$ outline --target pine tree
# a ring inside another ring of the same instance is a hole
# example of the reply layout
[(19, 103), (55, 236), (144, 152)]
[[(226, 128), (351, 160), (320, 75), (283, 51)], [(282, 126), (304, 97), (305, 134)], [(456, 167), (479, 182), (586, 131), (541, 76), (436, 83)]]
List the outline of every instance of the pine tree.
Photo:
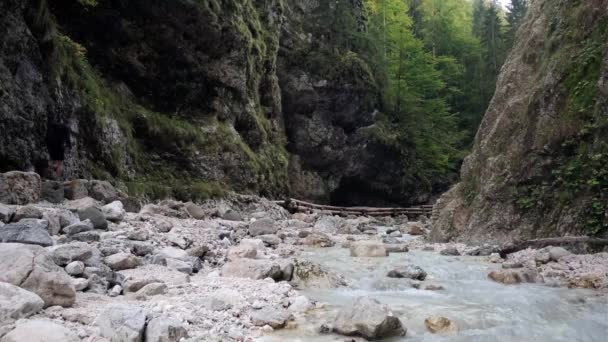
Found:
[(474, 0), (473, 7), (472, 30), (473, 35), (477, 37), (477, 38), (481, 38), (482, 32), (482, 28), (483, 18), (485, 17), (486, 5), (484, 0)]
[(509, 46), (511, 46), (514, 40), (515, 35), (524, 18), (528, 8), (528, 0), (511, 0), (511, 3), (508, 7), (508, 16), (507, 14), (508, 30), (507, 35), (509, 43)]

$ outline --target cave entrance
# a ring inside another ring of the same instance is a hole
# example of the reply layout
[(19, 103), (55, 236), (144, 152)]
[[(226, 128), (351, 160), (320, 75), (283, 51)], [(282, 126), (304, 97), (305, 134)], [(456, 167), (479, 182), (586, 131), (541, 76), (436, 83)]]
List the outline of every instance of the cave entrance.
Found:
[(383, 196), (376, 190), (372, 189), (369, 183), (358, 178), (346, 177), (340, 181), (339, 186), (331, 193), (330, 202), (332, 205), (348, 207), (349, 206), (380, 206), (385, 205), (390, 202), (389, 198)]
[(43, 168), (37, 172), (42, 175), (46, 178), (53, 179), (60, 179), (63, 175), (63, 163), (65, 159), (65, 154), (66, 150), (69, 146), (70, 138), (70, 131), (68, 127), (64, 125), (52, 123), (48, 123), (47, 128), (46, 144), (48, 149), (49, 159), (47, 165), (40, 165), (36, 168)]

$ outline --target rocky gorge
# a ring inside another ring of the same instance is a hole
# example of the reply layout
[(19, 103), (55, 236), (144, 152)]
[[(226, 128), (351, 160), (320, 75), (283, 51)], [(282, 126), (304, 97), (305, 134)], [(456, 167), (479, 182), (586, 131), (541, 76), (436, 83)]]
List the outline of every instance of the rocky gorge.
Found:
[[(0, 62), (0, 171), (34, 171), (49, 179), (95, 178), (120, 182), (130, 194), (156, 199), (168, 196), (186, 200), (208, 198), (230, 190), (273, 197), (286, 195), (328, 203), (418, 203), (430, 197), (431, 189), (405, 179), (404, 166), (412, 161), (402, 160), (397, 150), (366, 133), (375, 125), (381, 95), (366, 63), (354, 53), (338, 58), (327, 54), (335, 47), (327, 40), (333, 33), (323, 22), (327, 4), (286, 0), (266, 1), (135, 1), (40, 0), (10, 1), (1, 3), (0, 31), (2, 51)], [(355, 1), (346, 9), (356, 15), (362, 11), (362, 3)], [(318, 63), (332, 68), (332, 75), (319, 70)]]
[[(532, 0), (512, 30), (513, 46), (499, 75), (499, 49), (481, 48), (502, 18), (495, 1), (435, 0), (305, 0), (1, 0), (0, 13), (0, 342), (370, 341), (604, 341), (608, 333), (608, 152), (606, 148), (608, 7), (603, 0)], [(464, 136), (476, 128), (474, 107), (485, 104), (481, 98), (496, 71), (496, 91), (469, 152)], [(466, 153), (458, 182), (455, 173)]]
[[(559, 325), (563, 334), (586, 341), (598, 341), (608, 327), (605, 317), (608, 282), (608, 253), (574, 254), (562, 248), (526, 249), (501, 258), (500, 246), (428, 243), (431, 222), (424, 217), (412, 221), (406, 217), (345, 217), (290, 212), (270, 201), (253, 196), (233, 195), (221, 200), (209, 200), (198, 204), (167, 200), (140, 206), (125, 206), (129, 199), (105, 181), (73, 181), (62, 185), (67, 189), (81, 189), (54, 203), (47, 201), (37, 174), (12, 172), (1, 177), (11, 179), (7, 198), (21, 196), (19, 204), (0, 204), (0, 341), (298, 341), (340, 341), (340, 335), (369, 340), (393, 337), (420, 340), (442, 336), (484, 339), (495, 334), (529, 335), (532, 324), (518, 319), (519, 314), (497, 313), (488, 321), (481, 320), (480, 311), (489, 313), (506, 306), (501, 297), (509, 294), (522, 297), (507, 307), (517, 310), (517, 305), (531, 305), (531, 315), (545, 316), (556, 305), (570, 314), (566, 317), (559, 315), (545, 322), (547, 329), (533, 332), (543, 340), (553, 340), (552, 326)], [(468, 291), (477, 291), (473, 298)]]

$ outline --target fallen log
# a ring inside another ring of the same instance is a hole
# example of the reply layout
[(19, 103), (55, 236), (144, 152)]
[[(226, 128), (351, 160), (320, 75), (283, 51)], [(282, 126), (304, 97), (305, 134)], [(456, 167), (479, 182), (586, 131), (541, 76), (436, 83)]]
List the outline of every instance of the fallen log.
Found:
[(430, 215), (432, 212), (432, 205), (428, 205), (405, 208), (387, 208), (365, 207), (340, 207), (336, 206), (315, 204), (295, 199), (288, 199), (284, 201), (274, 201), (274, 203), (281, 205), (293, 213), (300, 212), (308, 213), (313, 212), (324, 214), (346, 216), (352, 215), (357, 216), (384, 216), (415, 215)]
[(507, 255), (529, 248), (539, 249), (550, 246), (562, 247), (574, 253), (595, 253), (603, 251), (608, 251), (608, 239), (584, 237), (557, 237), (555, 238), (549, 238), (521, 241), (517, 241), (507, 245), (500, 250), (499, 253), (504, 259)]

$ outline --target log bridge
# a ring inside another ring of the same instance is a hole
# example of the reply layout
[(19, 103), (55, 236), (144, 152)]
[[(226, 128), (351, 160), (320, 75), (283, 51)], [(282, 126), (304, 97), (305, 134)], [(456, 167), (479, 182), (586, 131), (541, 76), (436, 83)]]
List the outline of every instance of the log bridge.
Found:
[(406, 208), (389, 208), (367, 207), (344, 207), (325, 205), (321, 205), (307, 202), (295, 199), (286, 199), (288, 200), (275, 201), (275, 203), (282, 206), (292, 213), (302, 212), (303, 213), (311, 213), (315, 212), (323, 214), (345, 216), (353, 215), (354, 216), (399, 216), (404, 215), (413, 217), (417, 217), (422, 215), (426, 216), (430, 216), (433, 209), (433, 205), (423, 205)]

